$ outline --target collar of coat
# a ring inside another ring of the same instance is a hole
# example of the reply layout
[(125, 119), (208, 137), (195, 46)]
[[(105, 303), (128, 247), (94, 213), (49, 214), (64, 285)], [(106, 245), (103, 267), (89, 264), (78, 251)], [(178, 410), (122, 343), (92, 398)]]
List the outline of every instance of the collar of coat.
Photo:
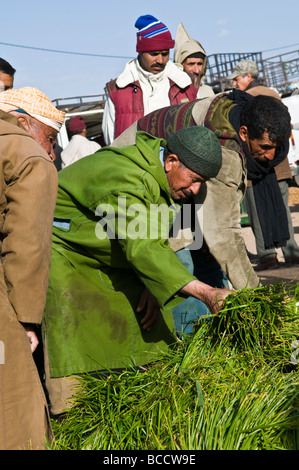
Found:
[(153, 74), (142, 69), (139, 64), (138, 59), (136, 58), (127, 63), (125, 69), (119, 76), (116, 80), (116, 83), (119, 88), (124, 88), (130, 84), (140, 80), (145, 79), (156, 82), (160, 80), (162, 81), (165, 77), (173, 81), (178, 87), (183, 89), (192, 84), (191, 78), (189, 76), (183, 69), (181, 65), (168, 61), (164, 70), (158, 74)]

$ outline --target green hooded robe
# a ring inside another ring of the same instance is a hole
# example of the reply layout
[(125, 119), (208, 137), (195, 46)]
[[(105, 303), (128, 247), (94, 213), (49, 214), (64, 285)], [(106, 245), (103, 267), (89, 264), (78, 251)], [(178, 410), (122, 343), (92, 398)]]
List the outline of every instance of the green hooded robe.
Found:
[[(59, 185), (53, 231), (52, 258), (46, 308), (44, 318), (44, 331), (47, 341), (51, 377), (60, 377), (108, 368), (110, 369), (144, 365), (157, 359), (161, 353), (176, 341), (172, 309), (182, 298), (174, 296), (184, 285), (195, 279), (177, 258), (168, 241), (168, 230), (176, 211), (170, 210), (166, 218), (154, 219), (152, 209), (157, 207), (178, 208), (171, 197), (169, 185), (159, 157), (160, 147), (167, 145), (165, 140), (155, 138), (143, 132), (138, 132), (135, 145), (120, 148), (104, 147), (94, 154), (78, 161), (59, 172)], [(161, 305), (161, 314), (151, 331), (144, 330), (140, 322), (145, 313), (136, 313), (139, 297), (146, 286)]]

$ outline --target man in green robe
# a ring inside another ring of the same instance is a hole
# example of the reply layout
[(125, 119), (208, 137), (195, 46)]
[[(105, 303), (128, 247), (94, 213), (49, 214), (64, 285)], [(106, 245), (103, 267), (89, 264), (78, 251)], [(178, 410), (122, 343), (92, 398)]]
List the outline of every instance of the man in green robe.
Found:
[(218, 173), (222, 161), (220, 144), (214, 133), (207, 128), (194, 126), (180, 130), (166, 141), (142, 132), (137, 132), (135, 145), (120, 148), (106, 147), (66, 168), (59, 173), (59, 185), (53, 231), (52, 258), (48, 293), (44, 319), (46, 385), (49, 393), (53, 415), (67, 406), (66, 400), (73, 392), (69, 390), (70, 381), (75, 375), (105, 369), (121, 369), (131, 365), (143, 366), (157, 359), (177, 339), (172, 307), (191, 295), (205, 307), (205, 313), (216, 312), (229, 290), (215, 289), (197, 280), (180, 261), (168, 244), (169, 229), (182, 204), (199, 191), (201, 184)]

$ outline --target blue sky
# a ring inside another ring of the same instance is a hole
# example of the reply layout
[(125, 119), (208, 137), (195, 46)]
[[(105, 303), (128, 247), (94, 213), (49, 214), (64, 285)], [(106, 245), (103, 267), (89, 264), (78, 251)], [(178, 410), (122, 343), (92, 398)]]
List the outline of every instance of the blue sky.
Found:
[[(200, 41), (208, 54), (235, 52), (263, 52), (264, 58), (299, 49), (299, 0), (289, 0), (285, 3), (277, 0), (253, 0), (242, 2), (219, 0), (192, 1), (175, 0), (169, 1), (153, 0), (145, 7), (144, 2), (132, 0), (112, 0), (111, 2), (99, 0), (65, 0), (46, 2), (38, 0), (16, 0), (12, 2), (0, 0), (1, 27), (0, 32), (0, 56), (9, 62), (17, 69), (14, 87), (33, 86), (40, 88), (51, 99), (104, 93), (105, 83), (120, 74), (129, 58), (136, 56), (136, 29), (133, 24), (140, 15), (151, 14), (166, 24), (175, 38), (178, 22), (183, 23), (191, 37)], [(6, 44), (69, 52), (67, 53), (49, 52)], [(186, 9), (181, 8), (185, 3)]]

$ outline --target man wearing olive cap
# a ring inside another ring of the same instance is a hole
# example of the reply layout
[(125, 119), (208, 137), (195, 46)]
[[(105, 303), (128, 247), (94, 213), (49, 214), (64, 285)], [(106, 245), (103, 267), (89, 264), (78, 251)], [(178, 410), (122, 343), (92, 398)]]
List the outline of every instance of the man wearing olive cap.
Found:
[(128, 366), (132, 363), (142, 366), (154, 360), (176, 340), (175, 324), (171, 309), (188, 295), (200, 301), (203, 313), (214, 312), (221, 306), (221, 299), (228, 293), (226, 289), (215, 289), (197, 280), (179, 260), (168, 244), (169, 228), (183, 203), (199, 191), (202, 182), (217, 175), (221, 165), (221, 150), (218, 140), (213, 132), (202, 127), (184, 128), (175, 134), (167, 141), (155, 138), (144, 132), (137, 133), (136, 144), (118, 149), (106, 147), (62, 170), (59, 174), (59, 187), (54, 221), (50, 281), (45, 315), (46, 359), (46, 384), (50, 397), (53, 414), (59, 413), (66, 405), (64, 399), (68, 394), (68, 387), (71, 383), (70, 376), (105, 368), (116, 369)]
[(246, 91), (254, 96), (261, 94), (276, 97), (274, 98), (280, 99), (279, 95), (274, 89), (264, 86), (262, 82), (259, 78), (259, 73), (257, 64), (251, 60), (243, 60), (237, 63), (232, 73), (227, 78), (227, 80), (231, 80), (233, 83), (233, 87), (242, 91)]

